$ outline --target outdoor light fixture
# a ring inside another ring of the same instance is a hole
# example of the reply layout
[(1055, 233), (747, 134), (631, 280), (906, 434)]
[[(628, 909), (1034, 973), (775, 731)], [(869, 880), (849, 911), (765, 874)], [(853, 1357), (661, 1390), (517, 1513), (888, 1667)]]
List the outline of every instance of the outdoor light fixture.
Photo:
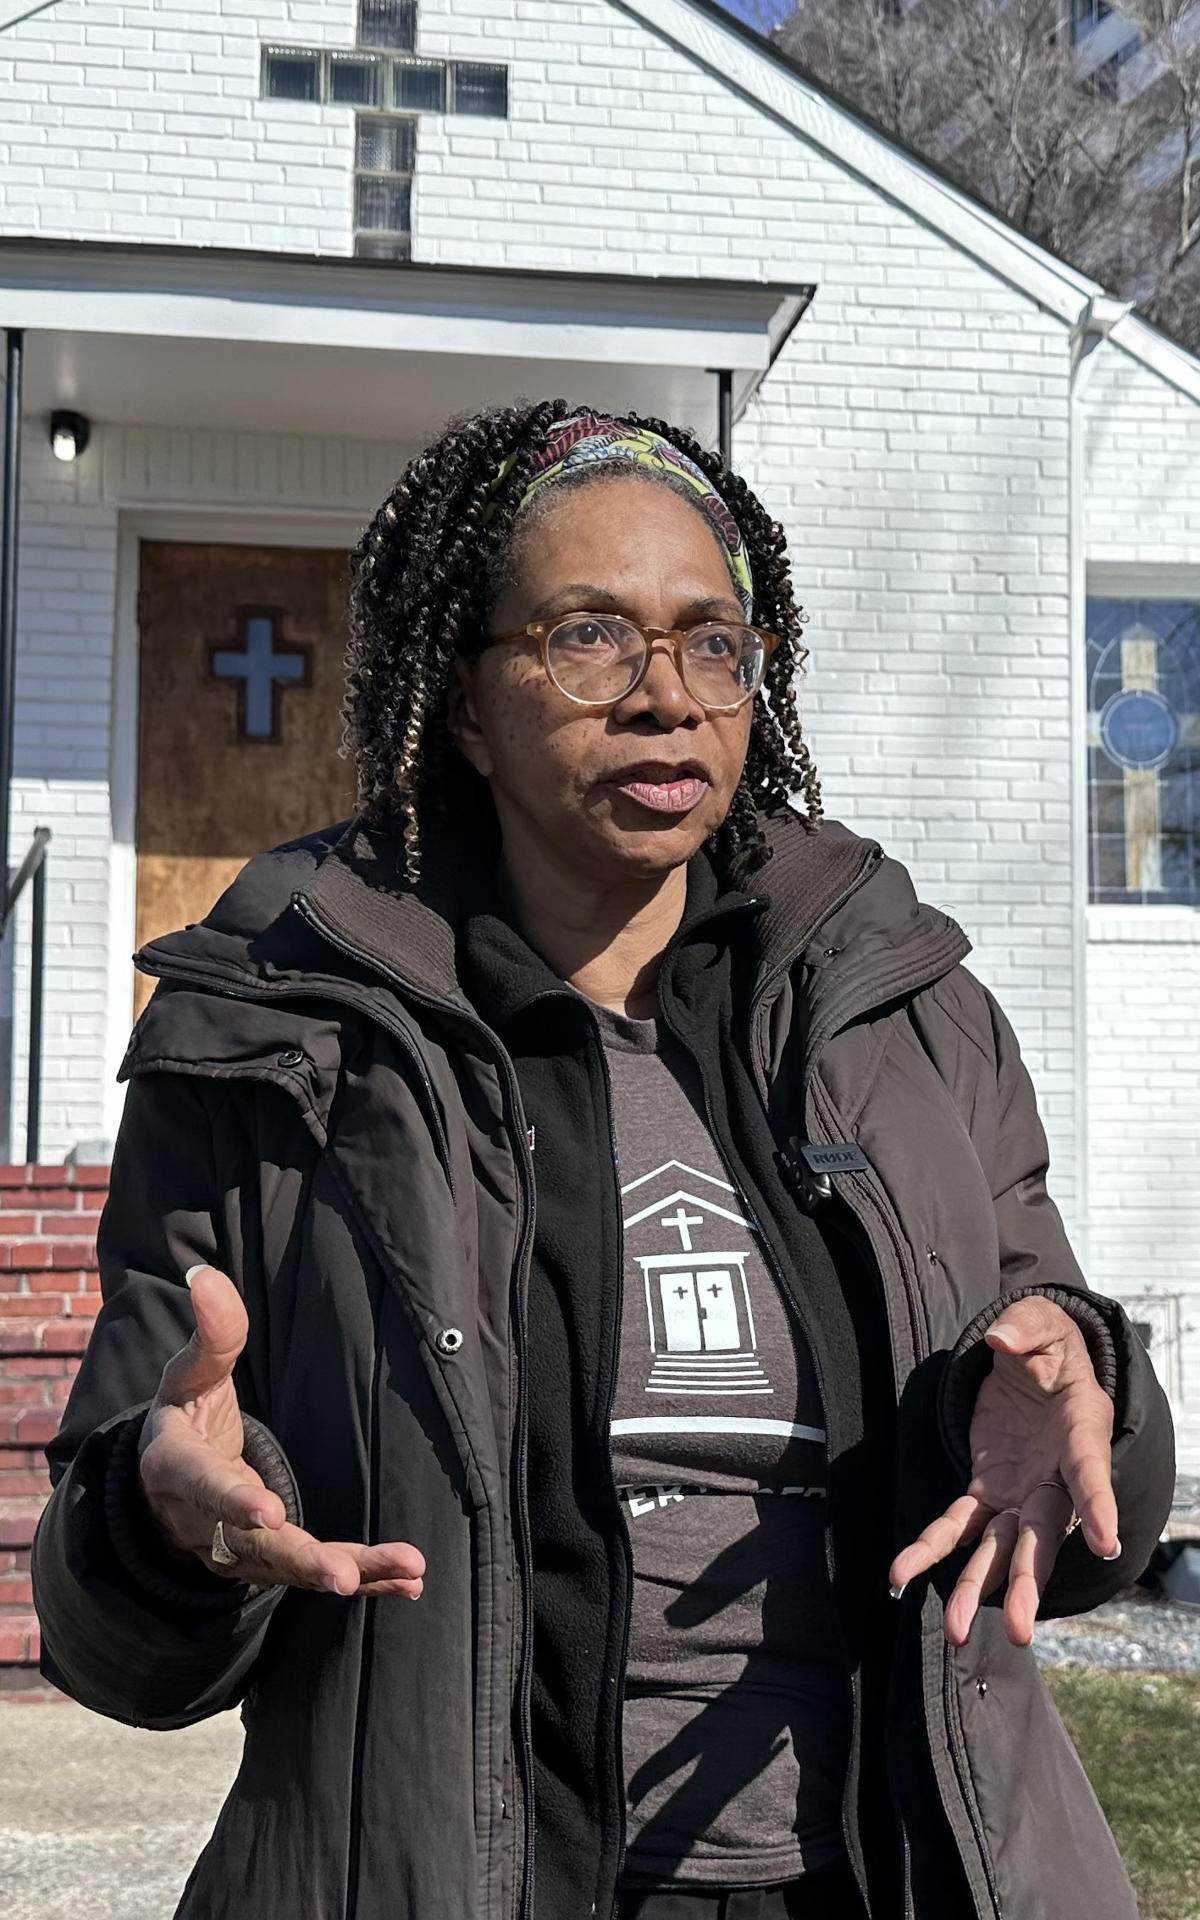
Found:
[(65, 463), (73, 462), (84, 452), (89, 442), (91, 429), (89, 420), (81, 414), (67, 410), (55, 410), (50, 417), (50, 443), (55, 458)]

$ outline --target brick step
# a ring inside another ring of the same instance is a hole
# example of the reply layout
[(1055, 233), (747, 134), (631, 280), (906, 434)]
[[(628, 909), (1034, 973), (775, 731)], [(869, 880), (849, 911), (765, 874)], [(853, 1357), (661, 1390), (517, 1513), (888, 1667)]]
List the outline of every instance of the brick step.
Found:
[(107, 1189), (110, 1179), (110, 1168), (105, 1164), (67, 1166), (59, 1164), (18, 1163), (0, 1165), (0, 1191), (15, 1190), (42, 1190), (48, 1188), (60, 1188), (66, 1190), (93, 1189)]
[(109, 1182), (109, 1168), (26, 1165), (0, 1166), (0, 1694), (7, 1698), (33, 1697), (43, 1685), (37, 1672), (38, 1630), (32, 1609), (29, 1570), (30, 1545), (51, 1486), (43, 1450), (56, 1431), (100, 1302), (95, 1237)]

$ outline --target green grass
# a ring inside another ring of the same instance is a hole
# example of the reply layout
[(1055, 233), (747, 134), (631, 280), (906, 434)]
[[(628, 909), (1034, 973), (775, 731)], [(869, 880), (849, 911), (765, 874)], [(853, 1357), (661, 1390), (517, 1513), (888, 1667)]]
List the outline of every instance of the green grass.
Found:
[(1200, 1920), (1200, 1676), (1060, 1668), (1047, 1670), (1044, 1675), (1119, 1843), (1138, 1893), (1142, 1920)]

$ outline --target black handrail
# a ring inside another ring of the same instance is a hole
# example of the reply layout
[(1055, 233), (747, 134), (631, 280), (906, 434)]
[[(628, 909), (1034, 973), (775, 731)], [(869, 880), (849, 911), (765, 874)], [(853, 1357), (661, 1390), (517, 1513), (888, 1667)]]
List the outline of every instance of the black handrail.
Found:
[(6, 887), (0, 929), (0, 941), (6, 933), (18, 900), (26, 886), (32, 882), (31, 965), (28, 1081), (25, 1160), (35, 1164), (39, 1155), (42, 1063), (42, 1041), (46, 906), (46, 856), (52, 833), (47, 826), (35, 828), (31, 844), (20, 867)]

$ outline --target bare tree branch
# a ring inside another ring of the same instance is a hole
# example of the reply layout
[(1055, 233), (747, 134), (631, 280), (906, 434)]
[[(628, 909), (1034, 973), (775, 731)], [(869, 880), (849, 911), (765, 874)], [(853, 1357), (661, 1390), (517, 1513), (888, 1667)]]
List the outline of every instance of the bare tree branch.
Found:
[(1039, 242), (1128, 299), (1190, 346), (1200, 351), (1200, 0), (1118, 0), (1115, 12), (1099, 24), (1095, 43), (1072, 44), (1069, 0), (798, 0), (795, 10), (775, 31), (775, 41), (826, 86), (928, 158)]

